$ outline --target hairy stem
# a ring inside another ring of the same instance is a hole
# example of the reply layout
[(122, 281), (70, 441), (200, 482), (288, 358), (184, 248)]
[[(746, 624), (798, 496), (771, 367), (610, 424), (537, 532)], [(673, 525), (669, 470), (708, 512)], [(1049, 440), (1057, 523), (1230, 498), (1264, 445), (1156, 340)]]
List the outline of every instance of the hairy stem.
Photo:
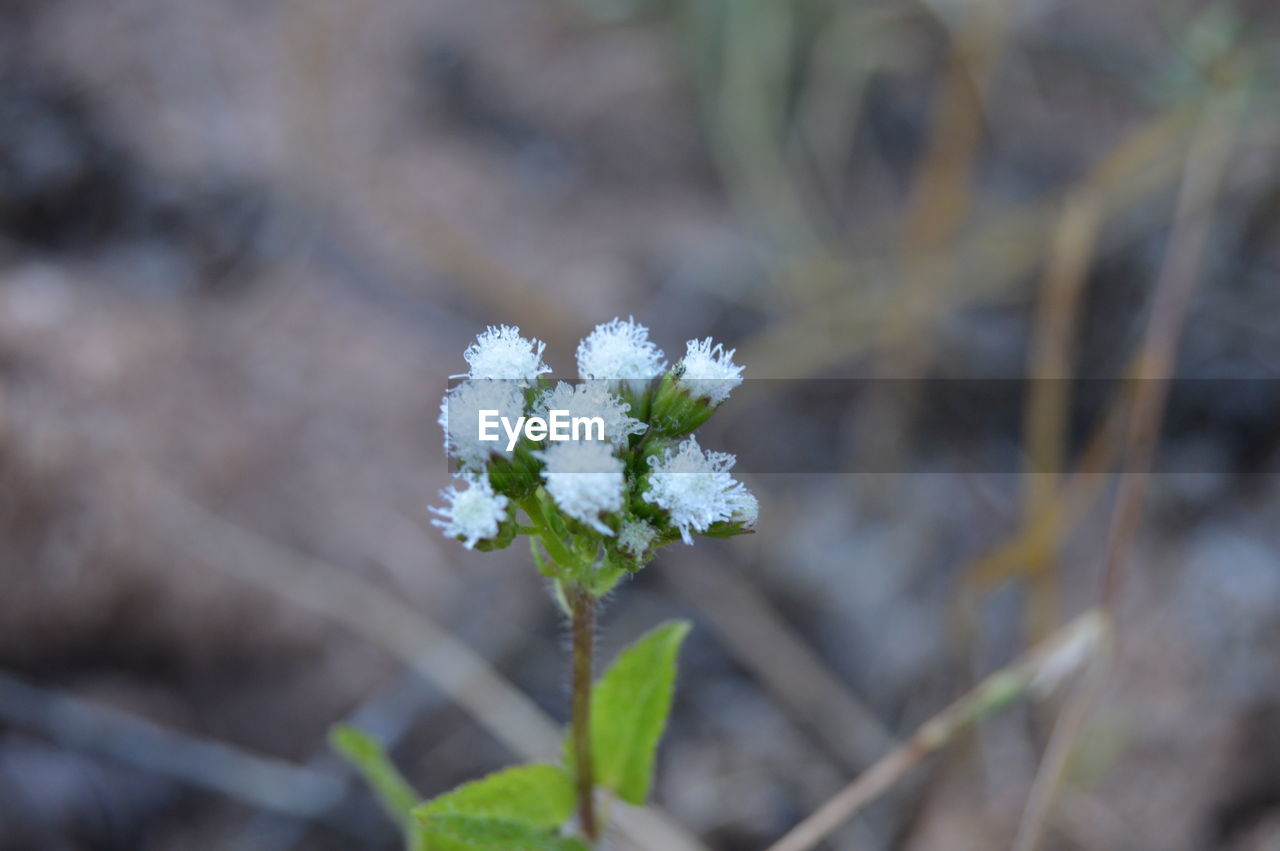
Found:
[(597, 839), (597, 827), (594, 802), (594, 773), (591, 737), (590, 702), (593, 673), (593, 655), (595, 632), (596, 601), (587, 590), (574, 583), (566, 589), (571, 615), (572, 649), (571, 722), (579, 819), (582, 832), (587, 840), (593, 842)]

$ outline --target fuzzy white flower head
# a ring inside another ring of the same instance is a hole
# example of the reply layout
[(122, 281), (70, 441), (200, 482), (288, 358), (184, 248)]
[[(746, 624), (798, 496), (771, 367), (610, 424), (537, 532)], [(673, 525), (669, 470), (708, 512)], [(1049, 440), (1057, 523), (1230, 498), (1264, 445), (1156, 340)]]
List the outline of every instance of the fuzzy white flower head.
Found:
[(686, 354), (680, 364), (683, 369), (681, 382), (689, 387), (695, 397), (707, 398), (714, 407), (727, 399), (733, 389), (742, 383), (742, 367), (733, 363), (732, 359), (736, 349), (725, 350), (721, 344), (712, 345), (712, 337), (701, 340), (688, 340)]
[(666, 363), (662, 352), (649, 340), (648, 329), (629, 318), (626, 322), (616, 318), (610, 322), (599, 325), (581, 341), (577, 350), (577, 361), (580, 377), (586, 379), (629, 380), (633, 387), (660, 375), (665, 369)]
[(496, 452), (508, 458), (512, 453), (506, 449), (505, 441), (480, 441), (479, 436), (479, 411), (484, 410), (497, 410), (499, 417), (506, 417), (513, 421), (524, 414), (524, 395), (517, 381), (468, 380), (453, 388), (442, 400), (439, 422), (445, 433), (444, 445), (447, 452), (461, 462), (464, 469), (478, 469), (483, 467), (491, 453)]
[(610, 444), (594, 441), (565, 441), (552, 444), (550, 448), (537, 454), (545, 463), (542, 474), (547, 492), (565, 514), (587, 524), (602, 534), (611, 535), (613, 531), (599, 519), (601, 513), (618, 511), (623, 507), (624, 493), (624, 463), (612, 454)]
[(490, 326), (464, 351), (464, 357), (471, 368), (466, 376), (451, 376), (475, 379), (500, 379), (521, 381), (526, 386), (540, 375), (552, 371), (541, 359), (546, 344), (535, 339), (529, 340), (520, 336), (518, 327), (503, 325), (496, 327)]
[(642, 494), (643, 499), (667, 511), (686, 545), (692, 543), (691, 532), (705, 532), (713, 523), (733, 520), (735, 512), (750, 508), (743, 495), (750, 496), (744, 485), (728, 473), (737, 459), (732, 454), (720, 452), (703, 452), (694, 437), (690, 437), (673, 449), (667, 449), (663, 455), (650, 458), (649, 488)]
[(645, 431), (646, 426), (643, 422), (628, 415), (630, 405), (611, 392), (606, 381), (586, 381), (575, 386), (559, 381), (555, 387), (540, 394), (533, 406), (533, 414), (547, 418), (550, 410), (567, 410), (570, 417), (599, 417), (603, 420), (605, 440), (615, 445), (625, 445), (627, 436)]
[(618, 537), (618, 544), (619, 548), (637, 557), (642, 556), (648, 549), (657, 535), (657, 530), (650, 524), (642, 520), (634, 519), (628, 519), (622, 524)]
[(744, 487), (731, 497), (731, 515), (729, 519), (733, 522), (741, 523), (744, 528), (753, 529), (757, 522), (759, 514), (759, 503), (757, 497)]
[(501, 522), (505, 519), (508, 500), (506, 496), (494, 493), (486, 475), (465, 472), (461, 477), (469, 484), (468, 488), (460, 492), (453, 485), (439, 493), (449, 503), (445, 508), (429, 507), (430, 511), (443, 519), (433, 519), (431, 523), (442, 528), (446, 536), (462, 539), (462, 544), (470, 550), (478, 541), (497, 536)]

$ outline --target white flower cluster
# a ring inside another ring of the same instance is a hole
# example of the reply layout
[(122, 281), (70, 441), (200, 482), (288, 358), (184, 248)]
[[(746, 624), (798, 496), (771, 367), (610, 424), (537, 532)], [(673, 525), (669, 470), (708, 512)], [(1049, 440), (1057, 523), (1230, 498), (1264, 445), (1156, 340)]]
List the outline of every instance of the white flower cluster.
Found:
[[(451, 487), (441, 493), (448, 505), (431, 509), (438, 517), (433, 522), (468, 547), (487, 549), (508, 545), (519, 530), (542, 538), (547, 551), (562, 559), (589, 552), (617, 571), (637, 570), (662, 546), (678, 539), (690, 544), (694, 534), (732, 535), (752, 530), (759, 510), (755, 497), (729, 473), (736, 459), (727, 453), (703, 451), (692, 434), (742, 381), (742, 368), (733, 362), (734, 352), (708, 338), (688, 341), (685, 356), (672, 370), (644, 327), (632, 318), (600, 324), (577, 347), (578, 384), (543, 378), (550, 370), (541, 358), (546, 344), (521, 337), (517, 327), (489, 327), (463, 353), (470, 370), (443, 399), (440, 418), (447, 454), (457, 462), (466, 490)], [(480, 411), (495, 411), (512, 421), (525, 416), (548, 419), (552, 411), (566, 411), (571, 417), (600, 418), (604, 439), (536, 440), (527, 433), (509, 445), (480, 438)], [(524, 509), (530, 524), (518, 524), (516, 510)]]

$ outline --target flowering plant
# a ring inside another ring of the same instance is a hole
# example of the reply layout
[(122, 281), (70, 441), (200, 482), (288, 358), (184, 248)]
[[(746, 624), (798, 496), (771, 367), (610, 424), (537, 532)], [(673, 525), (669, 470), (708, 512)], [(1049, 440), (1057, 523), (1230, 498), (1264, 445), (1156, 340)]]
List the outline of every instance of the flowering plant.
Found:
[[(592, 655), (597, 601), (626, 576), (643, 568), (660, 548), (679, 540), (691, 545), (694, 535), (727, 537), (752, 531), (758, 514), (756, 497), (729, 474), (735, 460), (731, 454), (704, 451), (693, 434), (743, 380), (733, 352), (708, 339), (688, 341), (685, 356), (671, 369), (642, 324), (616, 319), (595, 328), (577, 347), (578, 384), (550, 381), (542, 355), (546, 344), (521, 337), (515, 326), (488, 327), (463, 354), (470, 369), (443, 399), (440, 418), (446, 452), (456, 464), (458, 483), (441, 492), (445, 505), (431, 508), (434, 523), (464, 546), (485, 551), (510, 546), (519, 535), (528, 536), (535, 564), (570, 620), (572, 636), (571, 722), (566, 740), (564, 765), (536, 764), (507, 769), (420, 805), (374, 745), (354, 729), (339, 730), (334, 742), (384, 793), (390, 781), (400, 794), (382, 796), (403, 826), (410, 849), (583, 848), (596, 841), (603, 826), (595, 813), (598, 791), (642, 805), (651, 785), (653, 758), (672, 700), (676, 654), (689, 625), (678, 622), (661, 625), (624, 651), (594, 687)], [(558, 440), (532, 427), (506, 441), (485, 437), (484, 423), (495, 416), (505, 421), (545, 420), (554, 411), (599, 422), (598, 432)]]

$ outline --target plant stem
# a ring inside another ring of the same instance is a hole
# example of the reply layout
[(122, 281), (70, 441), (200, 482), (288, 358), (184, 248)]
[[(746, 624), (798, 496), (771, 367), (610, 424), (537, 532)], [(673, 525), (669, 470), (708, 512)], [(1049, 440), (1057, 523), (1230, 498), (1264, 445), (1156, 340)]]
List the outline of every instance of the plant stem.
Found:
[(583, 835), (590, 842), (597, 840), (597, 827), (594, 802), (594, 774), (591, 735), (590, 703), (593, 674), (593, 655), (595, 632), (596, 602), (588, 590), (575, 583), (566, 587), (571, 616), (572, 649), (571, 722), (579, 819)]

